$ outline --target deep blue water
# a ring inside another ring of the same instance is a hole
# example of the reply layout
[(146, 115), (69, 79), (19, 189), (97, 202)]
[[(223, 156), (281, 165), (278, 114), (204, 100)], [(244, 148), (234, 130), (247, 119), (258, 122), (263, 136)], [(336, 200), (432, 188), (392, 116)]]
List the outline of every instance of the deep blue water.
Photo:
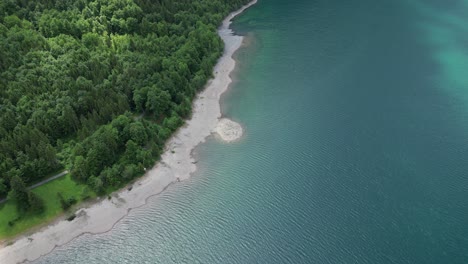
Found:
[(244, 125), (246, 135), (240, 142), (225, 144), (211, 138), (196, 150), (200, 169), (189, 181), (174, 185), (160, 196), (151, 198), (148, 205), (133, 211), (110, 232), (102, 235), (84, 235), (41, 259), (37, 263), (337, 263), (468, 263), (468, 15), (468, 1), (364, 0), (354, 1), (298, 0), (294, 1), (260, 0), (260, 2), (237, 19), (233, 26), (236, 31), (247, 36), (249, 44), (237, 53), (238, 68), (234, 74), (237, 80), (223, 99), (224, 114)]

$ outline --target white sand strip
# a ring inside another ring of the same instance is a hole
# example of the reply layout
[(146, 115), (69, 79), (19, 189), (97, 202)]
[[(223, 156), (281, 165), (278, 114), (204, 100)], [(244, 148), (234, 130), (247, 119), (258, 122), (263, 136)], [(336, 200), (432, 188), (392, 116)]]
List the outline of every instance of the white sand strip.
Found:
[(229, 75), (235, 67), (235, 61), (232, 57), (233, 53), (241, 46), (244, 37), (234, 36), (229, 28), (231, 19), (258, 1), (254, 0), (239, 10), (230, 14), (224, 21), (218, 32), (225, 43), (225, 52), (214, 68), (215, 77), (207, 85), (205, 89), (194, 102), (193, 116), (169, 141), (166, 146), (166, 150), (162, 157), (161, 161), (144, 176), (134, 184), (131, 191), (124, 189), (114, 194), (111, 200), (103, 199), (87, 208), (78, 210), (76, 219), (72, 221), (58, 220), (54, 223), (29, 236), (22, 236), (10, 246), (0, 245), (0, 264), (11, 264), (34, 260), (49, 253), (56, 247), (67, 243), (79, 236), (86, 233), (97, 234), (107, 232), (132, 209), (144, 205), (149, 197), (159, 194), (169, 185), (180, 180), (188, 179), (196, 169), (195, 162), (191, 154), (192, 150), (206, 139), (214, 130), (221, 116), (219, 101), (222, 93), (226, 91), (232, 81)]

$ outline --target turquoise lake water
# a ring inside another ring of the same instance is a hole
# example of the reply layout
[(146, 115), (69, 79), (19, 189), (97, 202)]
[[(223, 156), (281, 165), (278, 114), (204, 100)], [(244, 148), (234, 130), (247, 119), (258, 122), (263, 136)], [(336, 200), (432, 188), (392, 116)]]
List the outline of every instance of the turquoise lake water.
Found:
[(224, 114), (244, 125), (245, 138), (233, 144), (224, 144), (212, 138), (195, 150), (200, 170), (189, 180), (172, 186), (160, 196), (151, 198), (146, 206), (133, 211), (110, 232), (102, 235), (84, 235), (34, 263), (367, 263), (420, 263), (449, 264), (468, 263), (468, 15), (468, 1), (414, 0), (348, 1), (326, 0), (262, 0), (237, 19), (232, 27), (239, 33), (248, 36), (249, 45), (238, 52), (239, 67), (234, 75), (237, 81), (223, 99)]

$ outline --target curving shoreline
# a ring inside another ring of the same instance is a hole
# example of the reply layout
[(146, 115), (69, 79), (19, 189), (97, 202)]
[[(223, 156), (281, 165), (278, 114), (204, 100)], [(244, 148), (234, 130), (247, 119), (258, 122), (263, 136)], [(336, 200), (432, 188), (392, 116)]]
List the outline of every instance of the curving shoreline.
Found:
[(243, 37), (234, 35), (229, 28), (232, 19), (257, 2), (257, 0), (253, 0), (242, 8), (228, 15), (217, 32), (225, 43), (225, 49), (223, 55), (213, 69), (214, 77), (193, 103), (193, 117), (166, 143), (166, 149), (159, 162), (141, 178), (134, 183), (131, 191), (124, 189), (113, 194), (111, 199), (102, 199), (86, 208), (79, 209), (76, 213), (77, 217), (71, 222), (60, 220), (41, 229), (32, 235), (19, 238), (15, 243), (9, 246), (0, 245), (0, 263), (5, 264), (26, 262), (35, 260), (49, 253), (55, 248), (71, 241), (78, 236), (89, 233), (94, 234), (104, 233), (110, 231), (116, 223), (128, 214), (131, 209), (137, 208), (146, 204), (148, 198), (158, 194), (165, 190), (172, 183), (190, 178), (191, 174), (196, 171), (195, 161), (191, 154), (193, 149), (214, 132), (221, 118), (220, 97), (228, 88), (231, 82), (230, 73), (234, 70), (236, 63), (232, 57), (234, 53), (242, 44)]

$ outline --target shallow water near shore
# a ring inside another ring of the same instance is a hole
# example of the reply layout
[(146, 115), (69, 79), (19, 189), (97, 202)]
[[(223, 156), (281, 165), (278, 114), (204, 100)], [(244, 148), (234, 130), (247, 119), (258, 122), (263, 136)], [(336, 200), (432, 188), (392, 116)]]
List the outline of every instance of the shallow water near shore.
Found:
[(249, 34), (248, 45), (237, 52), (238, 68), (234, 74), (237, 80), (223, 98), (223, 115), (243, 125), (244, 137), (229, 145), (212, 136), (195, 150), (198, 169), (191, 179), (173, 185), (160, 195), (149, 199), (148, 204), (131, 212), (109, 232), (101, 235), (83, 235), (33, 263), (324, 263), (465, 263), (468, 259), (468, 88), (467, 59), (468, 46), (464, 36), (468, 28), (463, 15), (468, 11), (465, 1), (414, 1), (394, 0), (372, 1), (294, 1), (262, 0), (235, 20), (234, 29), (241, 34)]

